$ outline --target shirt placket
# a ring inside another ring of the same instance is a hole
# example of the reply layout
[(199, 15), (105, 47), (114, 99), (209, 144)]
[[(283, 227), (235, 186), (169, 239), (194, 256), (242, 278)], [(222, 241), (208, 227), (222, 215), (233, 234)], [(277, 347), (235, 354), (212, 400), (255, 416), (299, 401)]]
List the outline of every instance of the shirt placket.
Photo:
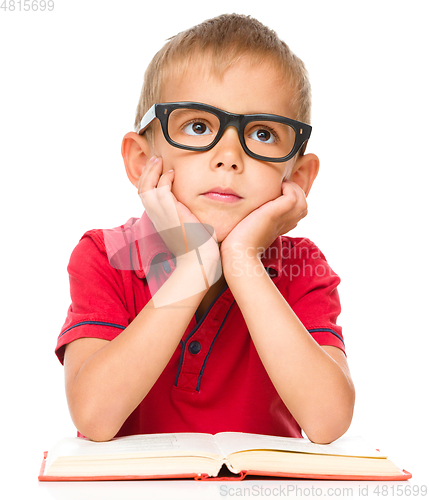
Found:
[(195, 318), (190, 324), (182, 339), (181, 346), (182, 350), (175, 384), (177, 389), (193, 392), (198, 392), (202, 384), (204, 384), (204, 369), (210, 360), (217, 338), (221, 333), (229, 313), (234, 302), (231, 292), (228, 288), (211, 306), (201, 320), (197, 324)]

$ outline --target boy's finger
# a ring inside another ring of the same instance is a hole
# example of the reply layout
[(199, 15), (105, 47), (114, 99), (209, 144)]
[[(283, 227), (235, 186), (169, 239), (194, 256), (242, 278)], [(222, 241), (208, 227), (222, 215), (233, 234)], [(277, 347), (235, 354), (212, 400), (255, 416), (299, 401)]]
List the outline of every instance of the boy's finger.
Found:
[(299, 200), (299, 195), (297, 191), (294, 187), (289, 181), (285, 181), (282, 185), (282, 194), (276, 201), (283, 207), (284, 213), (287, 213), (294, 209)]
[(160, 187), (167, 186), (171, 189), (172, 184), (174, 179), (174, 170), (170, 170), (170, 171), (163, 173), (159, 179), (158, 186), (157, 184), (158, 189)]
[(282, 188), (282, 192), (285, 197), (288, 198), (291, 204), (291, 210), (292, 208), (299, 214), (303, 212), (307, 209), (307, 201), (305, 193), (299, 185), (291, 181), (284, 181)]
[(149, 164), (145, 168), (146, 172), (146, 176), (143, 182), (142, 186), (144, 190), (148, 190), (156, 188), (160, 178), (162, 171), (162, 159), (159, 157), (154, 157)]
[(152, 157), (147, 163), (142, 171), (141, 184), (139, 180), (139, 194), (146, 191), (156, 188), (162, 171), (162, 159), (159, 157)]
[(156, 189), (158, 201), (163, 210), (165, 215), (170, 218), (174, 217), (173, 218), (175, 222), (178, 218), (175, 201), (174, 200), (171, 191), (174, 176), (174, 172), (172, 170), (161, 175)]
[(157, 199), (160, 207), (162, 211), (166, 226), (165, 229), (172, 227), (180, 226), (180, 219), (177, 211), (176, 204), (170, 189), (171, 185), (166, 184), (156, 189)]
[(158, 204), (156, 194), (154, 189), (145, 191), (139, 193), (140, 198), (151, 220), (155, 213), (156, 215), (156, 211)]
[(144, 182), (146, 178), (151, 165), (152, 165), (153, 161), (156, 158), (154, 157), (153, 157), (149, 159), (143, 167), (142, 170), (138, 183), (138, 193), (140, 194), (142, 191), (142, 187)]

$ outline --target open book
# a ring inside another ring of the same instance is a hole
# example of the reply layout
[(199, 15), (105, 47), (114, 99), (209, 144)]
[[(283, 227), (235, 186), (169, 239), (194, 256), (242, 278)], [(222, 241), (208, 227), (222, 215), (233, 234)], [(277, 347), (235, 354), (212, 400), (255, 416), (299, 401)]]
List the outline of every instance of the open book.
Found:
[[(38, 480), (47, 481), (147, 479), (189, 477), (197, 479), (242, 479), (247, 475), (324, 479), (383, 480), (405, 480), (411, 477), (410, 473), (402, 471), (383, 455), (358, 437), (343, 437), (328, 445), (315, 444), (306, 439), (281, 437), (233, 432), (223, 432), (215, 435), (194, 433), (158, 434), (138, 435), (116, 438), (108, 442), (97, 443), (83, 438), (65, 438), (46, 454)], [(224, 464), (228, 468), (226, 477), (221, 477), (220, 472), (225, 470)]]

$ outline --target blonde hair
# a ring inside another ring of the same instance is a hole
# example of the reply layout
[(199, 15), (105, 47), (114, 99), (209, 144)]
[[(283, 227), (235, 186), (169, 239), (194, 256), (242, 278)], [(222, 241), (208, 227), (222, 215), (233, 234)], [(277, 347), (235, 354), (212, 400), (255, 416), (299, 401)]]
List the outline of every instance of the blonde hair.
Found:
[(278, 36), (275, 32), (250, 16), (227, 14), (208, 20), (169, 39), (153, 58), (146, 70), (142, 89), (136, 113), (135, 124), (136, 132), (144, 114), (154, 104), (162, 101), (162, 89), (167, 79), (173, 75), (183, 75), (188, 65), (194, 61), (200, 63), (207, 62), (212, 73), (220, 77), (243, 56), (250, 55), (253, 64), (269, 61), (282, 73), (294, 90), (292, 106), (296, 114), (293, 118), (310, 124), (311, 102), (311, 89), (307, 72), (303, 63)]

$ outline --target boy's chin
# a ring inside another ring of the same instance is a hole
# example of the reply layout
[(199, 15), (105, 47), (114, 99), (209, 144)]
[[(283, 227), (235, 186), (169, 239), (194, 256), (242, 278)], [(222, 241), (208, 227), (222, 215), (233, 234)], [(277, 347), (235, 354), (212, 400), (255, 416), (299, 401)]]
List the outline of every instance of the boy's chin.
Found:
[(223, 242), (232, 231), (233, 230), (235, 226), (232, 227), (230, 226), (226, 227), (215, 227), (215, 231), (216, 239), (219, 245)]
[(239, 223), (241, 222), (242, 218), (234, 220), (233, 221), (231, 217), (227, 218), (228, 217), (216, 218), (217, 219), (206, 217), (208, 218), (201, 217), (199, 220), (204, 223), (210, 225), (214, 230), (215, 238), (219, 245), (223, 242)]

